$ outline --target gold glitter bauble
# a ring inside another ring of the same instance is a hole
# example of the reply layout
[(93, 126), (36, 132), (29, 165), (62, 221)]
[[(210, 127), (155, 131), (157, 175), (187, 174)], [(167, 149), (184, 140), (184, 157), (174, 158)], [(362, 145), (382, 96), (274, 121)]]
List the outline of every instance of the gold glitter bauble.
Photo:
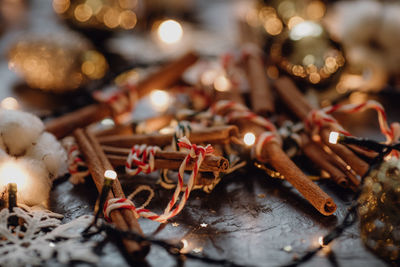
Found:
[(78, 27), (105, 30), (110, 30), (119, 29), (128, 30), (132, 29), (136, 26), (137, 18), (135, 11), (138, 7), (138, 0), (53, 0), (53, 10), (65, 19), (71, 22)]
[(82, 39), (73, 37), (67, 35), (65, 36), (60, 36), (49, 39), (45, 39), (33, 38), (20, 41), (11, 48), (9, 54), (9, 67), (21, 75), (30, 87), (42, 89), (42, 90), (59, 92), (75, 90), (86, 83), (90, 80), (102, 78), (107, 70), (108, 66), (106, 61), (103, 55), (97, 51), (91, 50), (89, 45)]
[(358, 210), (360, 217), (361, 237), (367, 247), (386, 260), (395, 261), (400, 260), (400, 160), (393, 158), (382, 163), (379, 168), (372, 171), (368, 177), (366, 177), (362, 193), (358, 200), (360, 205)]

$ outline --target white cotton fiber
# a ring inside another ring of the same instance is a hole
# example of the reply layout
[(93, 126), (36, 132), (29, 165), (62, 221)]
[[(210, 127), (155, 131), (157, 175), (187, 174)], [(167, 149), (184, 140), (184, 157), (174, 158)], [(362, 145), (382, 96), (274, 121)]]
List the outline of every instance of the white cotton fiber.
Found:
[(0, 149), (0, 162), (10, 157), (9, 156), (3, 149)]
[(44, 164), (49, 173), (52, 180), (66, 173), (67, 171), (67, 155), (64, 149), (54, 136), (50, 133), (44, 132), (39, 138), (36, 142), (36, 144), (30, 147), (27, 151), (25, 156), (35, 159), (39, 161), (43, 161)]
[(22, 111), (8, 110), (0, 109), (0, 133), (6, 150), (10, 155), (17, 156), (23, 155), (29, 147), (33, 145), (39, 137), (44, 130), (44, 126), (41, 120), (37, 117), (29, 113), (23, 112)]
[(19, 186), (17, 197), (18, 203), (22, 203), (31, 206), (43, 204), (47, 201), (51, 187), (52, 183), (49, 177), (46, 167), (43, 162), (33, 159), (25, 157), (21, 157), (16, 160), (18, 165), (25, 172), (29, 175), (28, 178), (21, 188)]

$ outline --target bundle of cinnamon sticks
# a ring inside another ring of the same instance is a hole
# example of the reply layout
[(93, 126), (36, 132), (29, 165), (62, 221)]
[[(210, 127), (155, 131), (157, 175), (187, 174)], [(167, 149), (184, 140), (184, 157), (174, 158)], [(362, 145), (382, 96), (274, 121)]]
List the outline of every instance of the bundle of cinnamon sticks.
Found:
[[(360, 183), (360, 176), (364, 175), (367, 172), (369, 165), (364, 161), (354, 152), (342, 144), (333, 144), (329, 142), (329, 135), (331, 131), (336, 131), (330, 126), (323, 126), (319, 132), (319, 141), (315, 141), (316, 138), (312, 136), (302, 135), (303, 140), (302, 145), (303, 152), (322, 169), (328, 172), (334, 181), (340, 185), (354, 189), (356, 189)], [(300, 120), (305, 121), (310, 113), (313, 109), (302, 94), (298, 89), (292, 80), (287, 77), (282, 77), (275, 81), (275, 88), (277, 93), (282, 100), (288, 107)]]
[[(74, 130), (74, 135), (87, 164), (92, 178), (99, 193), (101, 192), (104, 180), (104, 174), (105, 170), (114, 170), (101, 148), (95, 136), (89, 131), (81, 129)], [(110, 217), (113, 224), (121, 230), (128, 230), (136, 232), (138, 234), (143, 235), (143, 232), (132, 210), (126, 209), (119, 209), (111, 212)], [(137, 243), (137, 242), (130, 240), (122, 240), (125, 248), (129, 255), (130, 255), (137, 260), (143, 259), (148, 253), (150, 248), (148, 243), (144, 242)], [(118, 178), (113, 182), (112, 193), (111, 191), (106, 199), (117, 198), (126, 198)]]

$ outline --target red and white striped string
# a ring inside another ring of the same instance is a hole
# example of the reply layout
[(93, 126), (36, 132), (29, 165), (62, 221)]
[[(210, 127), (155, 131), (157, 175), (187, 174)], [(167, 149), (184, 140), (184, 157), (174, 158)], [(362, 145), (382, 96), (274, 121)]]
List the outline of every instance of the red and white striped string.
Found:
[(266, 132), (257, 137), (255, 145), (253, 150), (256, 158), (261, 159), (261, 154), (262, 148), (266, 142), (274, 141), (281, 145), (282, 141), (276, 127), (272, 122), (267, 119), (252, 112), (244, 105), (233, 101), (226, 100), (222, 100), (217, 102), (210, 108), (210, 112), (215, 115), (220, 115), (224, 116), (226, 123), (230, 123), (234, 121), (239, 119), (243, 119), (248, 120), (264, 128), (265, 128)]
[(70, 180), (71, 183), (76, 184), (84, 183), (85, 181), (85, 177), (89, 175), (89, 171), (85, 162), (82, 160), (80, 151), (73, 137), (67, 137), (62, 140), (62, 144), (65, 149), (67, 152), (68, 170), (71, 176), (69, 180)]
[[(391, 144), (399, 141), (400, 135), (400, 124), (396, 122), (389, 125), (387, 119), (386, 113), (382, 105), (378, 102), (374, 100), (369, 100), (359, 104), (339, 104), (331, 106), (318, 110), (312, 110), (309, 114), (305, 123), (308, 128), (314, 133), (318, 133), (321, 128), (325, 126), (332, 126), (336, 130), (345, 135), (352, 135), (342, 127), (335, 118), (333, 118), (331, 114), (336, 113), (340, 113), (351, 114), (366, 111), (364, 110), (372, 109), (376, 111), (378, 115), (378, 119), (381, 133), (385, 136), (387, 144)], [(399, 157), (398, 151), (392, 151), (393, 156)]]
[[(120, 208), (128, 208), (134, 211), (138, 217), (142, 217), (162, 223), (179, 214), (185, 205), (195, 184), (199, 169), (206, 155), (213, 153), (213, 148), (209, 145), (204, 147), (193, 144), (185, 137), (179, 139), (179, 147), (187, 149), (188, 153), (180, 166), (178, 173), (178, 185), (170, 201), (164, 211), (163, 214), (159, 215), (145, 208), (136, 208), (134, 204), (126, 199), (114, 199), (107, 201), (104, 207), (104, 214), (108, 217), (112, 210)], [(181, 192), (184, 185), (183, 177), (186, 166), (192, 159), (197, 159), (195, 162), (185, 190), (183, 190), (183, 195), (180, 197)], [(141, 166), (145, 167), (141, 171), (148, 171), (154, 163), (154, 158), (149, 157), (148, 162), (144, 162)], [(151, 156), (151, 150), (146, 154)], [(144, 166), (148, 164), (149, 168)], [(131, 162), (135, 164), (135, 161)], [(132, 154), (136, 154), (136, 152)]]
[(140, 145), (134, 145), (131, 150), (129, 154), (125, 165), (125, 169), (126, 173), (133, 176), (143, 172), (147, 174), (155, 171), (155, 164), (154, 160), (156, 152), (162, 150), (157, 146), (148, 146), (145, 144)]
[(127, 113), (131, 112), (134, 108), (133, 104), (138, 100), (137, 92), (135, 84), (127, 84), (120, 88), (112, 88), (108, 90), (102, 91), (94, 91), (93, 96), (98, 102), (107, 104), (111, 109), (113, 114), (113, 118), (118, 121)]

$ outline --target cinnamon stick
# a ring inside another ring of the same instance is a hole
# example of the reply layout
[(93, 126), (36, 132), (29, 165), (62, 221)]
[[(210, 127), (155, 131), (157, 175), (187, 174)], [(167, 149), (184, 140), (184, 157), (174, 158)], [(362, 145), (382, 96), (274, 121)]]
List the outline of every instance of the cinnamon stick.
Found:
[(331, 156), (318, 145), (313, 142), (313, 141), (309, 139), (307, 135), (303, 133), (301, 136), (302, 138), (302, 146), (301, 148), (304, 154), (320, 168), (328, 173), (329, 173), (331, 179), (337, 184), (343, 187), (348, 187), (348, 181), (345, 174), (338, 168), (330, 162), (332, 158)]
[(92, 104), (62, 116), (58, 118), (53, 119), (49, 121), (45, 124), (46, 130), (54, 135), (58, 138), (62, 138), (71, 133), (78, 128), (82, 128), (90, 124), (100, 120), (106, 117), (111, 116), (112, 113), (110, 108), (103, 104)]
[[(312, 108), (301, 93), (297, 88), (293, 82), (287, 77), (282, 77), (275, 81), (275, 89), (279, 96), (286, 104), (289, 108), (300, 120), (305, 121), (308, 115)], [(346, 147), (340, 144), (331, 144), (328, 142), (329, 138), (329, 134), (331, 129), (325, 128), (321, 129), (320, 133), (322, 141), (329, 147), (349, 165), (353, 169), (360, 175), (364, 175), (368, 168), (368, 164), (361, 159), (354, 153)]]
[[(104, 174), (105, 166), (103, 166), (101, 160), (97, 155), (95, 150), (82, 129), (78, 129), (74, 131), (74, 135), (80, 148), (80, 149), (84, 156), (93, 180), (95, 184), (98, 191), (101, 192), (104, 179)], [(136, 258), (141, 259), (145, 257), (149, 251), (148, 244), (138, 244), (137, 242), (129, 240), (123, 240), (123, 243), (128, 253)], [(143, 234), (141, 230), (136, 229), (132, 229), (130, 225), (124, 218), (120, 210), (115, 210), (109, 214), (112, 221), (116, 226), (122, 230), (135, 230), (139, 232), (137, 233)], [(109, 193), (108, 199), (115, 197), (114, 193)]]
[(170, 114), (166, 114), (164, 115), (163, 115), (147, 119), (137, 124), (136, 128), (136, 132), (139, 133), (149, 133), (160, 130), (164, 127), (168, 126), (172, 120), (173, 120), (174, 116)]
[(326, 127), (325, 127), (321, 129), (320, 134), (321, 139), (324, 144), (328, 146), (331, 150), (341, 157), (355, 172), (361, 175), (364, 175), (368, 170), (369, 166), (366, 162), (362, 160), (352, 151), (345, 146), (341, 144), (333, 144), (329, 142), (329, 137), (330, 133), (332, 130)]
[(131, 135), (135, 132), (133, 132), (133, 128), (131, 124), (122, 124), (118, 125), (115, 125), (114, 127), (107, 129), (94, 132), (97, 137), (101, 136), (116, 135)]
[[(80, 109), (55, 119), (46, 123), (46, 130), (54, 134), (57, 138), (61, 138), (71, 133), (74, 129), (83, 127), (91, 123), (112, 115), (112, 111), (109, 106), (102, 104), (93, 104), (93, 105)], [(154, 73), (148, 76), (138, 83), (135, 89), (136, 96), (140, 98), (148, 94), (152, 90), (156, 88), (165, 88), (170, 86), (178, 80), (186, 69), (197, 61), (198, 56), (192, 52), (189, 52), (176, 60), (162, 67)], [(136, 99), (136, 97), (132, 97), (132, 99)]]
[[(182, 162), (188, 153), (182, 152), (159, 151), (155, 153), (155, 169), (165, 169), (178, 170)], [(204, 160), (199, 169), (200, 172), (223, 172), (227, 170), (229, 166), (228, 160), (223, 157), (212, 155), (207, 155)], [(124, 166), (128, 155), (131, 149), (113, 147), (107, 146), (102, 146), (102, 148), (106, 154), (111, 163), (115, 166)], [(193, 170), (195, 159), (191, 159), (188, 163), (185, 170)]]
[[(173, 133), (167, 134), (153, 133), (151, 134), (139, 134), (128, 136), (124, 136), (120, 135), (99, 137), (99, 141), (102, 145), (106, 145), (110, 146), (130, 148), (137, 144), (145, 144), (154, 146), (155, 145), (162, 147), (171, 144)], [(196, 144), (205, 143), (229, 143), (231, 138), (238, 135), (238, 130), (236, 126), (214, 126), (216, 127), (211, 127), (200, 130), (196, 130), (191, 133), (189, 138), (191, 142)]]
[[(269, 141), (264, 144), (261, 150), (260, 160), (268, 163), (277, 171), (282, 174), (287, 181), (297, 189), (310, 204), (322, 214), (327, 216), (333, 214), (336, 209), (336, 205), (332, 199), (317, 185), (306, 176), (285, 153), (277, 142), (273, 141)], [(240, 129), (244, 129), (249, 130), (259, 137), (265, 130), (264, 128), (246, 119), (241, 119), (236, 121), (236, 122)]]
[[(93, 148), (100, 160), (105, 169), (109, 169), (114, 170), (112, 165), (107, 158), (98, 141), (94, 134), (87, 130), (86, 131), (88, 139), (91, 143)], [(132, 230), (139, 234), (143, 235), (142, 230), (132, 210), (125, 209), (121, 209), (121, 212), (130, 230)], [(113, 193), (116, 198), (125, 198), (125, 195), (122, 189), (119, 179), (116, 179), (113, 184), (112, 189)], [(142, 246), (149, 244), (141, 244)]]
[(256, 113), (261, 115), (265, 115), (273, 113), (275, 109), (273, 96), (267, 77), (264, 65), (261, 56), (256, 47), (252, 46), (247, 48), (249, 53), (245, 60), (245, 66), (247, 77), (250, 87), (250, 96), (252, 111)]

